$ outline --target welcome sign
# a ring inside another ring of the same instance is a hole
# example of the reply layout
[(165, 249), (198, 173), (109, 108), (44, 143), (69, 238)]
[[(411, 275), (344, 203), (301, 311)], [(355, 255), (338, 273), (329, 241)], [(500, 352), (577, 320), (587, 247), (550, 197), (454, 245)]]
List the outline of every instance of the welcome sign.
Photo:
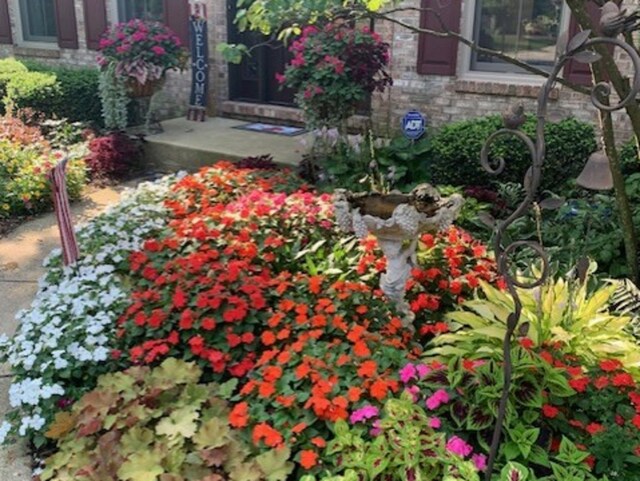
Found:
[(190, 36), (192, 67), (192, 85), (187, 120), (204, 121), (206, 117), (206, 111), (208, 95), (209, 70), (208, 59), (209, 55), (208, 50), (208, 36), (206, 8), (204, 4), (198, 2), (192, 5), (192, 14), (190, 18)]

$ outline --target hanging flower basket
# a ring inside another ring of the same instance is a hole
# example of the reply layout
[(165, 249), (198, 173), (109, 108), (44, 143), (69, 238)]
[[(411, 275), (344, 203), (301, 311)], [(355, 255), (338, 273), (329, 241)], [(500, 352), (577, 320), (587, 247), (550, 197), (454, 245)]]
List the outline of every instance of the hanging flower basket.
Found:
[(139, 98), (150, 97), (157, 91), (161, 88), (164, 82), (164, 77), (156, 80), (148, 81), (143, 84), (139, 83), (136, 79), (130, 78), (127, 81), (127, 88), (129, 96), (133, 98)]

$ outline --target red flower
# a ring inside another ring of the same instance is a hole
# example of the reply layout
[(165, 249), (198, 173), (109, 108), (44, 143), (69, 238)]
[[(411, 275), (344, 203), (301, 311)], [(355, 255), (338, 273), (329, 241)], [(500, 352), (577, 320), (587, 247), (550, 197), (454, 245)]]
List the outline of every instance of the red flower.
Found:
[(585, 392), (589, 384), (589, 378), (587, 377), (579, 377), (581, 378), (577, 378), (569, 380), (569, 384), (574, 390), (578, 392)]
[(548, 404), (544, 404), (542, 408), (543, 415), (548, 418), (552, 419), (556, 417), (559, 413), (560, 412), (558, 408), (554, 406)]
[(610, 372), (618, 370), (622, 368), (623, 367), (622, 363), (618, 360), (610, 359), (612, 360), (604, 360), (600, 361), (600, 367), (603, 371), (608, 372)]
[(603, 389), (609, 385), (609, 379), (605, 376), (600, 376), (594, 380), (594, 386), (599, 390)]
[(635, 387), (635, 382), (632, 376), (628, 373), (619, 373), (614, 376), (612, 380), (612, 384), (617, 387)]
[(586, 431), (592, 436), (605, 431), (605, 427), (601, 424), (593, 422), (586, 426)]

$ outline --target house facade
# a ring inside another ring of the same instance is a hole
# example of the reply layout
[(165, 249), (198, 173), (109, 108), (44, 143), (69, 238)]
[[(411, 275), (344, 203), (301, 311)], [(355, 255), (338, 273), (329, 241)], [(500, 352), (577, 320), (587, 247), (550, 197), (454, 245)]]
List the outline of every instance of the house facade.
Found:
[[(405, 0), (401, 5), (409, 8), (394, 15), (398, 23), (380, 22), (373, 27), (392, 46), (390, 72), (394, 80), (393, 88), (371, 97), (370, 112), (376, 129), (382, 133), (396, 131), (401, 117), (407, 110), (416, 109), (424, 113), (431, 124), (437, 126), (449, 122), (502, 111), (505, 107), (516, 102), (523, 102), (529, 112), (534, 112), (536, 100), (543, 78), (473, 50), (453, 39), (413, 33), (402, 24), (441, 30), (441, 21), (449, 30), (459, 33), (482, 47), (500, 50), (544, 70), (550, 70), (563, 32), (575, 33), (579, 30), (563, 0)], [(189, 0), (0, 0), (0, 57), (14, 56), (52, 64), (71, 66), (94, 66), (100, 35), (111, 24), (137, 17), (163, 21), (187, 43), (188, 39)], [(286, 64), (288, 54), (285, 48), (259, 48), (239, 66), (229, 66), (215, 49), (220, 42), (256, 43), (261, 40), (257, 34), (237, 32), (232, 22), (236, 0), (205, 0), (209, 27), (210, 59), (209, 114), (214, 115), (285, 121), (301, 120), (300, 112), (293, 105), (293, 92), (279, 90), (275, 76)], [(552, 120), (570, 116), (585, 120), (595, 120), (596, 113), (588, 98), (559, 86), (553, 92), (549, 109)], [(170, 74), (160, 100), (164, 117), (184, 115), (187, 108), (191, 76), (188, 71)], [(587, 65), (571, 62), (565, 69), (564, 76), (576, 84), (589, 85), (591, 81)], [(438, 16), (419, 11), (419, 6), (438, 11)], [(616, 118), (620, 130), (627, 129), (622, 115)], [(599, 16), (599, 9), (591, 3), (590, 9), (594, 17)], [(629, 64), (622, 56), (618, 61)]]

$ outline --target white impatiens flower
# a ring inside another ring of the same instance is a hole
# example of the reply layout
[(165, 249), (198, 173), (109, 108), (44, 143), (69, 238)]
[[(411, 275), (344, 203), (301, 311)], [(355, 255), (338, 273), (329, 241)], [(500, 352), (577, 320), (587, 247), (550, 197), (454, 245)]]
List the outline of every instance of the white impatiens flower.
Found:
[(152, 237), (168, 226), (169, 213), (162, 203), (178, 176), (170, 176), (153, 183), (146, 182), (122, 194), (120, 203), (108, 208), (105, 212), (77, 230), (77, 235), (81, 256), (75, 266), (63, 267), (61, 259), (61, 249), (54, 249), (42, 263), (49, 270), (39, 281), (37, 294), (30, 308), (19, 312), (16, 317), (20, 325), (12, 339), (0, 335), (0, 362), (10, 362), (15, 379), (9, 390), (9, 401), (17, 424), (6, 421), (0, 426), (0, 442), (4, 441), (10, 432), (25, 436), (40, 432), (46, 425), (51, 412), (51, 401), (56, 402), (56, 396), (65, 397), (67, 388), (74, 384), (70, 374), (80, 372), (90, 376), (95, 365), (107, 361), (113, 347), (117, 320), (130, 304), (129, 287), (122, 285), (122, 262), (130, 257), (131, 252), (140, 248), (145, 239)]
[(3, 444), (7, 438), (7, 437), (10, 432), (12, 427), (10, 423), (4, 420), (0, 426), (0, 444)]

